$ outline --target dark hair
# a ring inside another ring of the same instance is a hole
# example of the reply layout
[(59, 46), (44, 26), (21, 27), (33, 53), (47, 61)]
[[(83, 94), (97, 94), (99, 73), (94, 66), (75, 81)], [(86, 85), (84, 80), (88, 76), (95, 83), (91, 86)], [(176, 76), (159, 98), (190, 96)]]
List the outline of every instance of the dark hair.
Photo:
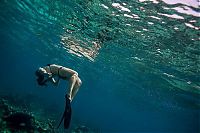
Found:
[(38, 69), (35, 73), (35, 74), (38, 78), (37, 79), (38, 84), (42, 86), (45, 85), (46, 85), (44, 81), (44, 75), (42, 74), (41, 73)]

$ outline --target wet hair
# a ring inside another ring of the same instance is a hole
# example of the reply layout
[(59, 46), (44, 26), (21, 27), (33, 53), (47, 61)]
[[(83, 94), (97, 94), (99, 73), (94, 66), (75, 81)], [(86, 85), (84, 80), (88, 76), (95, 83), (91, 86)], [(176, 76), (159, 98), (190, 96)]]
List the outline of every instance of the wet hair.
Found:
[(37, 79), (38, 84), (42, 86), (45, 85), (46, 85), (44, 81), (43, 83), (44, 79), (44, 75), (39, 71), (41, 70), (37, 70), (35, 73), (35, 74), (38, 78)]

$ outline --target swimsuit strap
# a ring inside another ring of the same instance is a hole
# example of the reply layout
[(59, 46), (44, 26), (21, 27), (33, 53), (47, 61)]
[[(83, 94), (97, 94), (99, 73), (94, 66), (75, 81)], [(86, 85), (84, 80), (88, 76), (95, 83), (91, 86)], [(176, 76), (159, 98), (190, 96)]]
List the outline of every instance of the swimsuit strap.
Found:
[(61, 77), (60, 74), (60, 70), (64, 67), (60, 66), (62, 67), (59, 67), (58, 72), (58, 76)]
[(51, 69), (50, 65), (51, 67), (51, 64), (47, 64), (47, 65), (49, 68), (51, 73), (52, 73)]

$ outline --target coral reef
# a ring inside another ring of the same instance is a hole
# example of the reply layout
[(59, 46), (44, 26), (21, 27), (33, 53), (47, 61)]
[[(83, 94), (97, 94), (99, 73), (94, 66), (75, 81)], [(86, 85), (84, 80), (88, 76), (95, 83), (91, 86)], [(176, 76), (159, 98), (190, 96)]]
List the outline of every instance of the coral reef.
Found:
[[(71, 129), (67, 130), (64, 130), (61, 126), (59, 129), (55, 129), (58, 123), (55, 123), (55, 119), (58, 119), (58, 116), (54, 115), (57, 114), (52, 112), (57, 112), (57, 110), (50, 109), (53, 107), (51, 106), (46, 108), (47, 104), (44, 108), (43, 104), (36, 102), (39, 99), (33, 97), (35, 96), (29, 95), (29, 97), (21, 95), (11, 94), (7, 95), (0, 95), (0, 133), (62, 133), (66, 132), (75, 133), (95, 133), (100, 131), (94, 130), (84, 125), (77, 125), (80, 123), (72, 124)], [(37, 99), (35, 102), (34, 99)]]
[(53, 128), (52, 123), (48, 122), (50, 121), (44, 122), (44, 121), (42, 122), (36, 118), (33, 114), (27, 111), (25, 112), (20, 110), (9, 104), (7, 100), (3, 99), (1, 99), (0, 102), (0, 132), (4, 132), (9, 133), (9, 132), (20, 133), (32, 133), (36, 132), (45, 133), (50, 132)]

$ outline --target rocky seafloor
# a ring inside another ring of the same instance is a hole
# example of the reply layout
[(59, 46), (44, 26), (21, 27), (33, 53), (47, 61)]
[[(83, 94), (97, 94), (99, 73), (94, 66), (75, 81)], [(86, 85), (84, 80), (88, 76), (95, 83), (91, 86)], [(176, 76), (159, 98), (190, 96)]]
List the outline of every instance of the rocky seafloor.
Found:
[[(94, 133), (94, 131), (87, 127), (82, 125), (78, 125), (69, 130), (59, 129), (55, 129), (55, 125), (56, 125), (54, 117), (50, 116), (49, 117), (49, 118), (43, 115), (42, 116), (42, 111), (38, 109), (33, 110), (27, 109), (30, 107), (25, 107), (25, 105), (29, 106), (32, 105), (27, 103), (23, 103), (28, 101), (22, 100), (25, 98), (20, 96), (6, 95), (8, 96), (0, 96), (0, 133), (61, 133), (65, 132), (70, 133)], [(33, 105), (36, 106), (38, 105)]]
[(42, 133), (46, 133), (51, 132), (53, 128), (51, 119), (45, 122), (40, 120), (36, 118), (33, 113), (27, 111), (21, 110), (17, 107), (14, 106), (10, 104), (8, 100), (6, 99), (1, 98), (0, 101), (0, 132), (4, 132), (7, 133), (11, 132), (16, 133), (27, 133), (25, 132), (32, 133), (36, 133), (34, 132)]

